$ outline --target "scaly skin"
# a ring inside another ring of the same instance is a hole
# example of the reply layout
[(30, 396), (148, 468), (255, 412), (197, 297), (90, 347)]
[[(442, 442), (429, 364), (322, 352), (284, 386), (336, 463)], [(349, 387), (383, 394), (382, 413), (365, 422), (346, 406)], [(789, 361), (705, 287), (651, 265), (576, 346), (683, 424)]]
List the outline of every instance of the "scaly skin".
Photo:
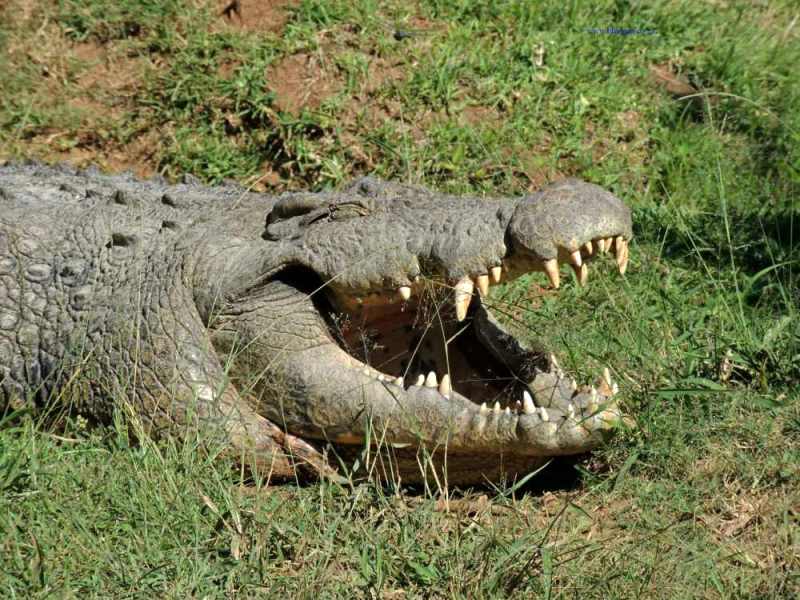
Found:
[(483, 299), (490, 281), (540, 269), (558, 286), (557, 261), (570, 262), (581, 280), (586, 280), (586, 260), (612, 247), (624, 272), (631, 229), (629, 210), (616, 198), (592, 184), (569, 179), (528, 197), (513, 199), (460, 198), (365, 177), (341, 192), (285, 194), (274, 198), (230, 186), (207, 188), (190, 180), (178, 185), (38, 165), (6, 166), (0, 171), (0, 408), (56, 404), (103, 421), (121, 406), (139, 417), (150, 431), (217, 436), (234, 456), (273, 477), (335, 475), (320, 451), (329, 444), (345, 457), (378, 440), (387, 462), (382, 475), (415, 482), (424, 476), (424, 456), (453, 483), (478, 483), (524, 473), (552, 456), (582, 453), (596, 446), (619, 419), (609, 376), (597, 388), (577, 387), (543, 350), (525, 346), (497, 324)]

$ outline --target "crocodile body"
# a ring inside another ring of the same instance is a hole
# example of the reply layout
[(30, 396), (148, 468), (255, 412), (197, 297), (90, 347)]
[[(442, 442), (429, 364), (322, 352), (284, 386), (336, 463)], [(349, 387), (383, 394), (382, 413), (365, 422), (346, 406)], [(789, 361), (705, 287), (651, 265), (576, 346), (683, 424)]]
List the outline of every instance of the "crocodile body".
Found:
[(597, 445), (618, 420), (613, 384), (607, 375), (597, 388), (576, 385), (544, 350), (522, 344), (493, 319), (486, 294), (490, 283), (539, 269), (559, 286), (558, 263), (571, 263), (580, 281), (585, 281), (588, 260), (611, 249), (624, 272), (631, 229), (630, 212), (618, 199), (594, 185), (570, 179), (522, 199), (452, 197), (417, 187), (364, 178), (341, 191), (267, 196), (232, 186), (204, 187), (191, 178), (173, 186), (161, 179), (139, 181), (130, 176), (31, 164), (0, 166), (0, 411), (29, 405), (67, 410), (106, 421), (119, 409), (136, 418), (151, 434), (196, 435), (220, 441), (231, 454), (275, 479), (333, 474), (325, 450), (349, 456), (371, 445), (380, 448), (382, 476), (417, 482), (428, 467), (446, 471), (451, 483), (480, 483), (524, 473), (552, 456), (582, 453)]

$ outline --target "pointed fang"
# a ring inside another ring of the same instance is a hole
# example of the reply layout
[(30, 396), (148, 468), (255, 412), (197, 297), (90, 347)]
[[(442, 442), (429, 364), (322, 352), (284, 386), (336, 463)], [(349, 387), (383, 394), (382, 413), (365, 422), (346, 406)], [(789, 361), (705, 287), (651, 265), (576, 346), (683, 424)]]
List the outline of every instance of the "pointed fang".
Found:
[(442, 377), (441, 381), (440, 381), (438, 390), (440, 394), (446, 397), (449, 397), (451, 390), (451, 382), (449, 374), (445, 373)]
[(425, 382), (425, 376), (422, 374), (420, 374), (417, 379), (415, 385), (419, 386), (423, 386)]
[(607, 250), (604, 238), (599, 238), (601, 239), (596, 240), (597, 245), (600, 252), (600, 253), (604, 254), (608, 251)]
[(586, 253), (586, 254), (590, 256), (592, 255), (594, 250), (593, 245), (591, 240), (589, 241), (588, 241), (584, 244), (583, 249)]
[(492, 266), (490, 270), (492, 281), (496, 284), (500, 283), (501, 279), (502, 267), (500, 266)]
[(544, 407), (539, 407), (539, 412), (541, 420), (545, 422), (549, 421), (549, 415)]
[(479, 275), (476, 279), (476, 283), (480, 293), (482, 297), (487, 297), (489, 292), (489, 276), (485, 274)]
[(560, 285), (560, 276), (559, 272), (557, 259), (553, 258), (544, 261), (544, 268), (551, 285), (554, 289), (558, 289)]
[(410, 299), (411, 295), (411, 288), (408, 286), (402, 286), (398, 288), (398, 290), (399, 294), (403, 301), (407, 301)]
[(532, 399), (530, 394), (527, 390), (523, 392), (523, 409), (525, 414), (534, 414), (535, 410), (535, 406)]
[(425, 387), (434, 388), (438, 387), (437, 375), (432, 371), (428, 373), (427, 377), (424, 382)]
[(585, 286), (588, 280), (588, 266), (585, 262), (579, 267), (574, 265), (570, 265), (580, 286), (583, 287)]
[(456, 317), (459, 322), (463, 321), (466, 317), (474, 287), (472, 279), (468, 277), (464, 277), (455, 284), (455, 299)]
[(483, 402), (480, 407), (480, 414), (484, 415), (487, 414), (488, 414), (489, 410), (487, 404), (484, 402)]
[(404, 381), (403, 377), (398, 376), (394, 381), (395, 384), (401, 387), (405, 386), (404, 385)]
[(581, 255), (580, 250), (575, 250), (577, 251), (572, 252), (570, 256), (572, 264), (576, 266), (576, 267), (580, 267), (582, 264), (582, 259)]
[(497, 413), (501, 412), (501, 407), (499, 401), (496, 401), (493, 408), (494, 412)]

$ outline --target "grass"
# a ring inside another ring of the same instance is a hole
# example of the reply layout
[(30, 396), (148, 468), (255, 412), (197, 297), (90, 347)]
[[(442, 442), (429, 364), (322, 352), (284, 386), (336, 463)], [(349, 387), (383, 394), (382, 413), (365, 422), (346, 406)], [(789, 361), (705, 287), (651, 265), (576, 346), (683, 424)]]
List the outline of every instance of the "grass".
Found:
[[(334, 187), (364, 172), (460, 193), (520, 194), (570, 174), (607, 186), (633, 206), (636, 235), (627, 278), (593, 268), (586, 290), (569, 283), (557, 294), (533, 292), (542, 281), (531, 277), (497, 290), (493, 302), (557, 349), (564, 366), (589, 379), (606, 363), (622, 383), (624, 403), (639, 425), (587, 458), (518, 489), (437, 493), (384, 489), (371, 485), (249, 486), (225, 463), (198, 451), (193, 441), (130, 444), (122, 426), (89, 429), (78, 419), (57, 430), (28, 414), (7, 416), (0, 430), (0, 584), (4, 597), (160, 597), (289, 596), (410, 598), (414, 597), (787, 598), (800, 594), (800, 293), (798, 288), (800, 160), (799, 14), (793, 3), (605, 2), (566, 5), (561, 2), (292, 2), (259, 19), (245, 0), (241, 19), (225, 20), (215, 2), (10, 1), (0, 8), (0, 158), (29, 157), (175, 176), (188, 171), (212, 183), (231, 177), (265, 191)], [(587, 30), (610, 27), (656, 30), (657, 35), (607, 35)], [(668, 91), (680, 83), (693, 97), (680, 100)]]

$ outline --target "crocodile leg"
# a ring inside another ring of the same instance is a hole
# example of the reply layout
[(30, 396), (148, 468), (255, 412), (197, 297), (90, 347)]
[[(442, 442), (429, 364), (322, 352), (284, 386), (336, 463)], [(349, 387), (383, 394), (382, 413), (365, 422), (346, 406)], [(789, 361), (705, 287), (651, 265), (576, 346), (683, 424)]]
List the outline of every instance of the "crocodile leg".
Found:
[(168, 427), (184, 434), (202, 432), (198, 439), (218, 440), (225, 453), (251, 468), (267, 479), (278, 480), (322, 476), (337, 477), (321, 454), (305, 441), (286, 432), (266, 418), (256, 413), (251, 404), (230, 379), (228, 371), (213, 348), (206, 329), (187, 291), (178, 284), (162, 292), (157, 303), (149, 302), (159, 317), (146, 319), (144, 324), (140, 324), (139, 381), (135, 387), (142, 406), (141, 413), (154, 428)]

